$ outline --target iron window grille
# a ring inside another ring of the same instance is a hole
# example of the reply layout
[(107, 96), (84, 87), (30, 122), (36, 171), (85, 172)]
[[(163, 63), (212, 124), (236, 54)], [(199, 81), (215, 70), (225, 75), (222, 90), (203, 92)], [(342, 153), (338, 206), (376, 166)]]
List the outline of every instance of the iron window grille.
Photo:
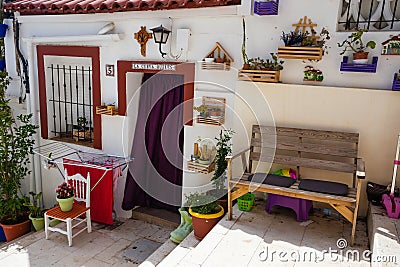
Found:
[(93, 120), (92, 79), (92, 71), (91, 67), (58, 65), (51, 64), (48, 68), (51, 83), (50, 88), (48, 104), (49, 118), (49, 127), (53, 139), (58, 139), (64, 141), (72, 141), (90, 144), (93, 142)]
[(338, 22), (338, 31), (346, 31), (360, 29), (367, 29), (370, 31), (396, 31), (400, 30), (400, 6), (399, 0), (341, 0), (341, 7)]

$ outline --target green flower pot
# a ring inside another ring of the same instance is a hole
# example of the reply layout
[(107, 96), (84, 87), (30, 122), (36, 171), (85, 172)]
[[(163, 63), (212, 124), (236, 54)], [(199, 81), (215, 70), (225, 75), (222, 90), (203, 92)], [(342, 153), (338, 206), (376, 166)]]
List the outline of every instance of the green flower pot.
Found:
[(29, 219), (31, 220), (34, 227), (36, 231), (39, 231), (43, 229), (44, 227), (44, 219), (43, 217), (39, 218), (34, 218), (30, 216), (32, 215), (29, 215)]
[(68, 212), (68, 211), (72, 210), (74, 199), (73, 195), (72, 197), (66, 199), (62, 199), (56, 198), (62, 211), (64, 212)]

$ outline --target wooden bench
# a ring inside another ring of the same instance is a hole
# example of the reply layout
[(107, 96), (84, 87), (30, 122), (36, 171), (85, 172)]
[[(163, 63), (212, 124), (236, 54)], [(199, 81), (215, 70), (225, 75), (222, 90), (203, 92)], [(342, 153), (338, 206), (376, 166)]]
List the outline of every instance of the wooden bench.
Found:
[[(228, 218), (232, 220), (232, 201), (252, 190), (326, 203), (331, 206), (352, 224), (351, 244), (353, 245), (356, 227), (356, 223), (362, 182), (365, 177), (364, 164), (362, 160), (357, 157), (358, 151), (359, 133), (351, 133), (281, 127), (276, 127), (253, 125), (250, 147), (235, 155), (227, 157), (228, 195)], [(300, 177), (300, 170), (304, 168), (331, 171), (330, 181), (335, 181), (335, 172), (348, 173), (352, 178), (352, 183), (349, 187), (348, 193), (344, 196), (300, 190), (298, 186), (300, 182), (299, 178), (293, 185), (288, 188), (249, 181), (249, 177), (252, 173), (256, 161), (278, 164), (288, 167), (296, 168), (297, 177), (314, 179), (317, 177)], [(244, 172), (241, 177), (232, 178), (232, 159), (241, 156)], [(246, 154), (249, 150), (249, 156), (248, 167), (246, 160)]]

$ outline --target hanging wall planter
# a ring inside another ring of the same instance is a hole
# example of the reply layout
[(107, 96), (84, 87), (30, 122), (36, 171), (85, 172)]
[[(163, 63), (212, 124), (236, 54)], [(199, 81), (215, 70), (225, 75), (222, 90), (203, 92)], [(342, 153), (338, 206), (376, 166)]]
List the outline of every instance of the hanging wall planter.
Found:
[(394, 76), (394, 78), (392, 88), (393, 91), (400, 91), (400, 77), (399, 73), (395, 73)]
[(6, 34), (7, 28), (8, 30), (8, 25), (6, 24), (0, 24), (0, 38), (4, 38)]
[(343, 59), (342, 63), (341, 61), (340, 71), (347, 72), (364, 72), (375, 73), (376, 71), (377, 64), (378, 60), (378, 57), (373, 57), (372, 63), (370, 64), (363, 64), (349, 63), (348, 61), (348, 57), (344, 55)]
[(0, 59), (0, 71), (5, 71), (5, 67), (6, 67), (5, 63), (5, 59)]
[(255, 1), (254, 6), (254, 13), (258, 15), (278, 15), (278, 12), (279, 0), (274, 0), (276, 1), (271, 0), (269, 1)]

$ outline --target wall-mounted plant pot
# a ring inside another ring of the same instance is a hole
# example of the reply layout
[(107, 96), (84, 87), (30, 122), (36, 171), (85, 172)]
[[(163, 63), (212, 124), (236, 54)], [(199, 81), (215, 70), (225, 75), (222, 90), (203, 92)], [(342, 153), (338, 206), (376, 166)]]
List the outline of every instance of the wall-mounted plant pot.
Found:
[(323, 59), (322, 58), (323, 51), (321, 47), (311, 47), (291, 46), (285, 46), (281, 47), (278, 47), (278, 58), (297, 59), (319, 60)]
[(279, 82), (280, 76), (280, 71), (275, 71), (255, 70), (239, 70), (238, 75), (239, 80), (247, 81), (266, 82), (271, 82), (275, 83)]
[(5, 63), (5, 59), (0, 59), (0, 71), (5, 71), (5, 67), (6, 67)]
[(372, 63), (370, 64), (365, 64), (349, 63), (348, 61), (348, 57), (344, 55), (343, 59), (342, 63), (341, 61), (340, 71), (347, 72), (363, 72), (376, 73), (376, 69), (378, 60), (378, 57), (373, 57)]
[(274, 0), (276, 1), (271, 0), (271, 1), (264, 2), (266, 1), (255, 1), (254, 6), (254, 13), (258, 15), (278, 15), (278, 12), (279, 0)]
[(8, 25), (6, 24), (0, 24), (0, 38), (4, 38), (6, 34), (7, 28), (8, 30)]
[(399, 73), (395, 73), (394, 76), (394, 78), (392, 88), (393, 91), (400, 91), (400, 77)]

